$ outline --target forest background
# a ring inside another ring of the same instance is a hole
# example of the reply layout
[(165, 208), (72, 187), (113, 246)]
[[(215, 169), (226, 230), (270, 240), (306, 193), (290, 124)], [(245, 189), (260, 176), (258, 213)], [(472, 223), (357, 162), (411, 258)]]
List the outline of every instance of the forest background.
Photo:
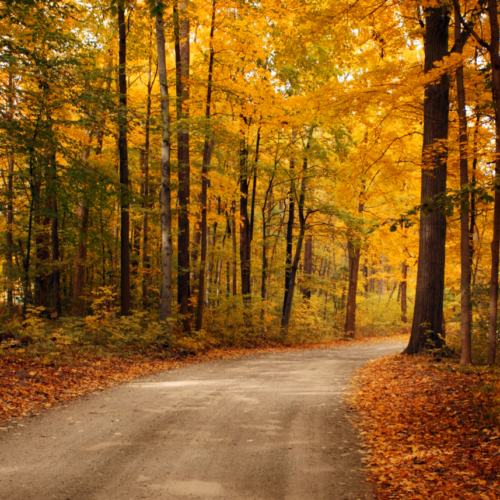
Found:
[[(490, 62), (495, 55), (492, 17), (499, 21), (495, 2), (466, 3), (370, 0), (321, 2), (267, 0), (263, 3), (223, 0), (183, 2), (2, 0), (0, 14), (0, 164), (2, 189), (0, 195), (1, 317), (7, 343), (134, 347), (160, 346), (172, 350), (199, 351), (211, 346), (246, 346), (272, 342), (303, 343), (348, 336), (382, 335), (410, 330), (416, 298), (417, 266), (426, 266), (430, 290), (435, 288), (432, 264), (419, 257), (421, 219), (439, 221), (443, 247), (443, 284), (431, 306), (445, 315), (427, 331), (421, 318), (411, 332), (422, 346), (429, 330), (435, 345), (444, 335), (449, 346), (459, 352), (467, 318), (473, 361), (486, 362), (494, 314), (494, 345), (497, 340), (496, 300), (493, 313), (490, 300), (498, 288), (498, 256), (495, 281), (490, 245), (498, 236), (499, 219), (494, 216), (497, 167), (495, 75)], [(447, 82), (446, 134), (425, 143), (425, 129), (438, 115), (423, 111), (431, 93)], [(420, 179), (445, 166), (444, 185), (428, 197)], [(442, 51), (432, 60), (426, 38), (437, 18)], [(464, 271), (469, 268), (469, 294), (464, 303)], [(437, 255), (430, 243), (427, 255)]]

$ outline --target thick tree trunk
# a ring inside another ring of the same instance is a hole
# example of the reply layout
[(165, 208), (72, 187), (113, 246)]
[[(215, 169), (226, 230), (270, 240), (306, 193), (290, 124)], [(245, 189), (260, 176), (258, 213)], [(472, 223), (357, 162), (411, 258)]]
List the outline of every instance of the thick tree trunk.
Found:
[[(471, 363), (471, 262), (469, 232), (469, 195), (464, 193), (461, 205), (460, 219), (461, 233), (461, 364), (467, 365)], [(456, 71), (459, 129), (460, 175), (460, 183), (462, 188), (468, 187), (468, 145), (467, 124), (463, 66), (459, 66)], [(459, 12), (455, 11), (455, 47), (457, 53), (462, 54), (463, 47)]]
[(120, 258), (120, 282), (121, 292), (120, 297), (121, 315), (126, 316), (130, 314), (131, 310), (130, 281), (130, 251), (129, 240), (130, 226), (129, 209), (130, 205), (129, 194), (129, 178), (127, 132), (128, 127), (127, 118), (127, 91), (126, 68), (126, 44), (127, 30), (123, 0), (118, 1), (119, 54), (119, 161), (121, 196), (121, 217), (120, 240), (121, 257)]
[[(427, 340), (437, 347), (442, 346), (443, 322), (443, 304), (446, 230), (446, 218), (438, 206), (432, 206), (432, 213), (421, 212), (418, 270), (414, 315), (410, 340), (404, 353), (415, 354), (421, 351)], [(446, 188), (447, 166), (447, 148), (449, 101), (449, 75), (442, 75), (440, 79), (426, 88), (424, 104), (424, 139), (423, 144), (421, 198), (424, 202), (444, 192)], [(448, 29), (449, 21), (446, 5), (427, 9), (425, 42), (425, 72), (428, 72), (448, 54)]]
[(183, 331), (189, 334), (191, 329), (190, 312), (190, 255), (189, 251), (190, 243), (189, 204), (190, 190), (190, 174), (189, 129), (186, 121), (189, 117), (189, 87), (188, 83), (190, 64), (190, 23), (186, 16), (187, 2), (182, 0), (178, 8), (174, 2), (174, 29), (176, 64), (177, 119), (182, 122), (178, 128), (177, 138), (178, 144), (178, 198), (179, 202), (178, 219), (178, 300), (182, 317)]
[(168, 90), (165, 49), (165, 41), (163, 25), (163, 13), (156, 15), (156, 30), (159, 78), (161, 97), (161, 113), (162, 135), (161, 158), (161, 188), (160, 192), (161, 208), (161, 262), (162, 260), (160, 317), (163, 322), (172, 317), (172, 255), (171, 212), (171, 144), (169, 98)]
[(354, 338), (356, 326), (355, 322), (356, 312), (356, 300), (358, 280), (359, 273), (360, 251), (359, 246), (354, 246), (353, 241), (348, 240), (349, 277), (348, 284), (348, 290), (345, 327), (345, 335)]
[(489, 365), (494, 365), (496, 354), (497, 320), (498, 298), (499, 248), (500, 250), (500, 108), (500, 67), (499, 38), (500, 34), (498, 18), (498, 9), (496, 0), (488, 0), (488, 6), (491, 36), (490, 50), (491, 64), (492, 91), (495, 104), (496, 159), (495, 166), (495, 177), (496, 185), (494, 199), (494, 207), (493, 236), (491, 244), (491, 253), (492, 257), (490, 287), (489, 333), (488, 342), (488, 357), (487, 361)]
[[(207, 132), (205, 136), (203, 154), (201, 180), (202, 183), (201, 190), (201, 264), (199, 274), (198, 297), (197, 308), (196, 331), (201, 330), (203, 325), (203, 314), (204, 304), (203, 295), (205, 287), (205, 271), (207, 264), (207, 245), (208, 241), (207, 226), (207, 208), (208, 176), (213, 146), (213, 141), (210, 135), (209, 121), (211, 116), (211, 106), (214, 54), (213, 42), (215, 23), (216, 1), (212, 0), (212, 11), (210, 37), (210, 50), (208, 74), (205, 113)], [(214, 246), (215, 244), (215, 234), (214, 236)], [(208, 285), (207, 287), (207, 297), (208, 295)]]

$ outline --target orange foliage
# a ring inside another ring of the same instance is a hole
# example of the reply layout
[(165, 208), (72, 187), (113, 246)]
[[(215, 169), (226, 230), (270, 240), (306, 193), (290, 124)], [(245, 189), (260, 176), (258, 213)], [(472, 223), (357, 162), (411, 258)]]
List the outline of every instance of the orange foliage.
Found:
[(360, 417), (357, 424), (370, 448), (369, 471), (371, 481), (376, 484), (376, 499), (500, 499), (500, 429), (489, 416), (494, 400), (483, 388), (491, 382), (489, 374), (476, 371), (462, 371), (452, 364), (440, 365), (421, 359), (398, 356), (379, 359), (365, 366), (355, 380), (356, 393), (351, 397)]

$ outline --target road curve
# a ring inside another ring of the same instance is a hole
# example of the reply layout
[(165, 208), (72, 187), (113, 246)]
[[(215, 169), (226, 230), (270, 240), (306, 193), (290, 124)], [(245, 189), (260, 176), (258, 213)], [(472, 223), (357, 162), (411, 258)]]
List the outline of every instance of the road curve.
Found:
[(341, 398), (353, 370), (370, 359), (399, 351), (404, 347), (401, 343), (382, 343), (336, 349), (296, 351), (250, 356), (232, 360), (214, 361), (160, 374), (119, 386), (30, 420), (24, 420), (8, 432), (0, 432), (0, 498), (11, 500), (132, 500), (138, 499), (279, 500), (363, 500), (372, 498), (371, 489), (364, 480), (362, 456), (355, 433), (347, 420)]

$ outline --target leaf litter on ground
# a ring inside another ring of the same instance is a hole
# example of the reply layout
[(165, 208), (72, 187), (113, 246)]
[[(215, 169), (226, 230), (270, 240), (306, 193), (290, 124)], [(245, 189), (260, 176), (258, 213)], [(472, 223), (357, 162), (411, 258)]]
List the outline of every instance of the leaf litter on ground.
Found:
[(227, 359), (248, 355), (306, 349), (326, 349), (365, 343), (393, 341), (398, 340), (399, 336), (366, 338), (357, 340), (339, 340), (323, 343), (291, 345), (271, 345), (252, 348), (231, 347), (210, 349), (203, 353), (167, 356), (160, 350), (153, 350), (146, 354), (142, 353), (109, 353), (105, 355), (73, 353), (63, 351), (50, 356), (46, 355), (34, 357), (28, 352), (18, 352), (14, 349), (5, 350), (0, 356), (0, 430), (8, 431), (8, 421), (14, 419), (19, 420), (71, 401), (77, 398), (129, 380), (202, 362), (218, 359)]
[(370, 450), (368, 461), (368, 476), (375, 486), (377, 500), (402, 499), (421, 499), (432, 500), (471, 499), (498, 500), (500, 496), (500, 428), (498, 424), (498, 375), (485, 367), (462, 368), (455, 362), (437, 362), (431, 357), (413, 357), (397, 355), (374, 360), (360, 369), (353, 381), (354, 389), (350, 397), (356, 413), (354, 421)]

